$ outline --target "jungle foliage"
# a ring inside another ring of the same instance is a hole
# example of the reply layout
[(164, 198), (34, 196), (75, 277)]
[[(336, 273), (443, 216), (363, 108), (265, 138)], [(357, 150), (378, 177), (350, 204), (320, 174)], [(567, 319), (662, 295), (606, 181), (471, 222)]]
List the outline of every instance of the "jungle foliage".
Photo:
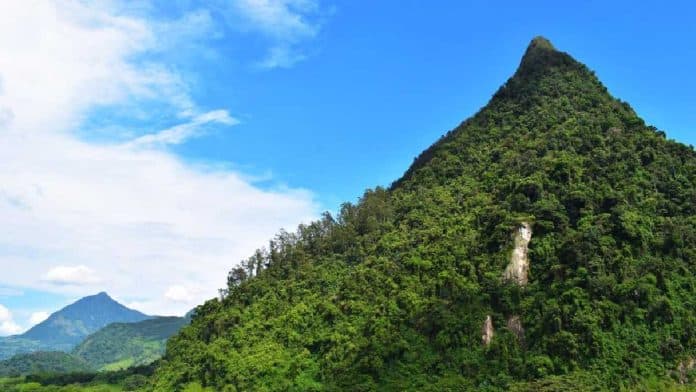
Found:
[[(678, 391), (675, 380), (687, 382), (694, 376), (683, 365), (696, 355), (696, 188), (696, 153), (693, 148), (666, 139), (664, 133), (644, 123), (628, 104), (612, 97), (591, 70), (539, 37), (530, 44), (516, 73), (498, 90), (486, 106), (417, 157), (404, 176), (388, 188), (369, 189), (356, 204), (345, 203), (336, 217), (327, 214), (293, 233), (283, 231), (228, 275), (228, 285), (220, 297), (198, 307), (192, 323), (169, 341), (166, 354), (152, 379), (154, 390), (277, 391), (527, 390), (566, 385), (589, 390), (635, 389), (653, 382)], [(532, 223), (529, 284), (523, 288), (500, 279), (511, 252), (513, 230), (523, 221)], [(491, 315), (496, 334), (489, 346), (481, 343), (481, 326), (487, 315)], [(525, 331), (519, 336), (506, 329), (506, 319), (517, 314)]]
[(144, 391), (155, 368), (154, 364), (137, 366), (122, 370), (101, 372), (85, 371), (54, 373), (47, 372), (18, 377), (0, 377), (0, 390), (4, 392), (107, 392), (134, 391)]
[(155, 361), (164, 353), (167, 339), (176, 333), (190, 321), (187, 317), (156, 317), (134, 323), (112, 323), (90, 335), (72, 351), (73, 356), (81, 359), (90, 364), (95, 370), (116, 370), (134, 366), (145, 365)]
[(37, 352), (22, 354), (18, 354), (7, 360), (0, 361), (0, 376), (18, 376), (30, 374), (47, 373), (63, 373), (85, 371), (89, 371), (93, 369), (87, 362), (79, 358), (63, 352), (42, 352)]

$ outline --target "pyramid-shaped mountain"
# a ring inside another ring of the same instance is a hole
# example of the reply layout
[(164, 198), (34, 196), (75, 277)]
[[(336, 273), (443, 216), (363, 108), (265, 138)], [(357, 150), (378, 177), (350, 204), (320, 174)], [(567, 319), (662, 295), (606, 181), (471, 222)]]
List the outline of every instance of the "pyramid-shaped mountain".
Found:
[(105, 291), (95, 295), (84, 297), (52, 314), (44, 321), (36, 325), (18, 337), (35, 340), (48, 344), (58, 344), (75, 345), (88, 335), (111, 323), (118, 322), (134, 322), (146, 320), (149, 316), (135, 310), (128, 308), (114, 300)]
[(0, 359), (6, 359), (16, 354), (40, 351), (69, 351), (86, 337), (109, 324), (117, 322), (136, 322), (151, 318), (142, 313), (124, 306), (111, 298), (108, 294), (102, 292), (98, 294), (85, 297), (51, 314), (47, 319), (20, 335), (0, 338)]
[(533, 39), (516, 72), (493, 96), (488, 104), (421, 154), (407, 172), (389, 188), (368, 190), (357, 204), (345, 204), (336, 218), (327, 214), (312, 224), (300, 226), (295, 234), (283, 232), (228, 275), (228, 286), (221, 299), (212, 300), (198, 308), (191, 326), (172, 339), (154, 381), (159, 390), (175, 390), (179, 385), (196, 384), (216, 390), (387, 390), (560, 390), (635, 389), (643, 380), (672, 377), (686, 382), (696, 361), (696, 277), (693, 272), (696, 255), (696, 153), (692, 148), (666, 139), (664, 133), (644, 123), (628, 104), (612, 97), (591, 70), (542, 38)]

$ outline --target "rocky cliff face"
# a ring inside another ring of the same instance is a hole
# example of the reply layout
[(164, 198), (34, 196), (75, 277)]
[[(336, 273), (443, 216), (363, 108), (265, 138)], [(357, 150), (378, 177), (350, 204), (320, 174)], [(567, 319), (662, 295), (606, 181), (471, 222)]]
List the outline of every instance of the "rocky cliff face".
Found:
[(492, 321), (492, 317), (488, 314), (483, 324), (482, 331), (482, 342), (485, 346), (489, 345), (494, 335), (494, 329)]
[(510, 257), (509, 263), (503, 274), (504, 279), (522, 286), (526, 285), (528, 282), (529, 262), (528, 251), (528, 246), (532, 236), (531, 225), (527, 222), (522, 222), (514, 234), (514, 247)]

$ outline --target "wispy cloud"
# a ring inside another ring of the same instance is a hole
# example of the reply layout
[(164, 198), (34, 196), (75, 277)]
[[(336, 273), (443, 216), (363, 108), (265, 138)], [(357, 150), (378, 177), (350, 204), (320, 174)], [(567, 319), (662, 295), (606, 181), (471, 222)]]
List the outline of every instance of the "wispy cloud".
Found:
[(321, 30), (323, 17), (325, 13), (318, 0), (232, 0), (227, 3), (227, 15), (232, 25), (244, 31), (264, 35), (270, 46), (266, 55), (258, 64), (264, 68), (278, 68), (289, 67), (306, 58), (306, 54), (302, 45), (316, 37)]
[(148, 134), (137, 138), (127, 143), (128, 146), (135, 147), (165, 145), (180, 144), (194, 137), (201, 136), (204, 132), (205, 126), (211, 124), (221, 124), (229, 126), (238, 124), (238, 120), (232, 118), (226, 110), (214, 110), (196, 116), (187, 122), (152, 134)]

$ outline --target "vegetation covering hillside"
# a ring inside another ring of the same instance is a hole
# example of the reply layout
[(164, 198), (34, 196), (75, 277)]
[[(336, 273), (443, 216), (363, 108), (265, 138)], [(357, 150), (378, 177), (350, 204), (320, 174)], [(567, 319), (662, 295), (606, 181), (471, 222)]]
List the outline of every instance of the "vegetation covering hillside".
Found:
[[(665, 134), (645, 124), (627, 103), (614, 99), (587, 67), (538, 38), (531, 43), (516, 73), (495, 94), (488, 105), (421, 154), (403, 177), (387, 189), (368, 190), (357, 204), (344, 204), (336, 218), (326, 213), (321, 220), (299, 227), (295, 233), (281, 232), (270, 243), (230, 273), (223, 299), (212, 300), (199, 307), (193, 321), (168, 343), (167, 352), (154, 377), (154, 389), (170, 391), (186, 385), (222, 390), (313, 391), (494, 390), (576, 385), (574, 389), (635, 388), (651, 379), (691, 379), (690, 358), (696, 356), (696, 277), (693, 273), (696, 257), (696, 152), (691, 148), (665, 139)], [(530, 263), (520, 270), (525, 279), (502, 279), (513, 253)], [(517, 233), (529, 226), (532, 240), (519, 249)]]
[(54, 374), (40, 374), (21, 377), (10, 377), (0, 378), (0, 390), (4, 392), (91, 392), (141, 391), (145, 388), (154, 368), (152, 365), (130, 368), (126, 370), (103, 372), (85, 372)]
[(63, 373), (91, 371), (90, 365), (81, 359), (63, 352), (33, 352), (35, 353), (20, 354), (16, 355), (9, 359), (0, 362), (0, 376), (15, 376), (31, 374), (50, 373)]
[(113, 323), (101, 329), (88, 337), (73, 350), (73, 355), (82, 359), (98, 370), (115, 370), (132, 366), (148, 364), (161, 357), (165, 350), (167, 339), (176, 333), (189, 322), (189, 318), (179, 317), (159, 317), (135, 323)]
[(54, 385), (43, 385), (37, 382), (28, 382), (22, 378), (0, 378), (0, 389), (4, 392), (89, 392), (109, 392), (132, 391), (132, 389), (125, 389), (118, 385), (111, 385), (102, 383), (86, 385), (81, 384), (65, 385), (58, 386)]
[[(93, 373), (97, 371), (110, 371), (149, 364), (161, 357), (164, 352), (167, 339), (178, 331), (190, 321), (190, 313), (183, 317), (158, 317), (134, 323), (112, 323), (89, 336), (70, 353), (55, 351), (37, 351), (29, 353), (21, 353), (0, 362), (0, 377), (25, 375), (50, 374)], [(37, 345), (29, 348), (35, 349)]]
[(41, 351), (52, 351), (56, 349), (50, 344), (43, 344), (37, 340), (26, 339), (16, 336), (9, 336), (7, 337), (0, 337), (0, 360), (8, 359), (17, 354)]

